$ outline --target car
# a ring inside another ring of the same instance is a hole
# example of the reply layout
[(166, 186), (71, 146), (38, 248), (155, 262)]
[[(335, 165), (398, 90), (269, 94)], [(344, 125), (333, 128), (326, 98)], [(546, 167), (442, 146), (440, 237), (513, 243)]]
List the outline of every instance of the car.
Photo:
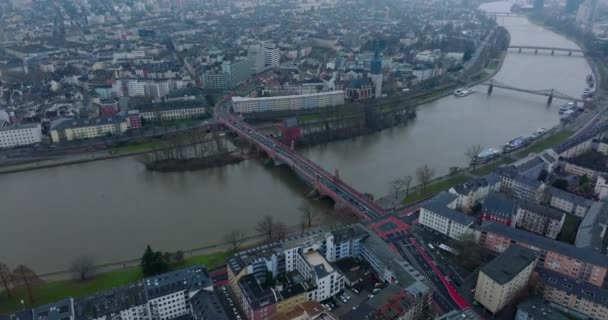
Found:
[(381, 291), (381, 289), (380, 288), (377, 288), (373, 289), (372, 293), (376, 294), (377, 293)]
[(356, 305), (352, 307), (352, 310), (356, 310), (358, 306)]
[(356, 294), (360, 293), (358, 292), (360, 291), (356, 288), (353, 288), (352, 291)]
[(374, 295), (372, 294), (368, 294), (368, 299), (370, 299), (374, 297)]

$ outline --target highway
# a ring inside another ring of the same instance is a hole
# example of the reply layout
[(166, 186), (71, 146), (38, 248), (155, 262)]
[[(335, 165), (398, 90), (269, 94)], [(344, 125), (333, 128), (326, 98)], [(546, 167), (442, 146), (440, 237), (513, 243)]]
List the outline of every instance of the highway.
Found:
[(305, 158), (300, 156), (289, 148), (278, 141), (272, 138), (260, 133), (254, 128), (230, 113), (229, 109), (231, 96), (226, 97), (216, 105), (215, 114), (216, 119), (222, 123), (229, 129), (238, 135), (247, 139), (264, 149), (272, 150), (276, 155), (279, 161), (289, 165), (295, 170), (299, 171), (308, 178), (312, 186), (316, 181), (327, 188), (339, 198), (333, 200), (342, 202), (346, 204), (358, 214), (368, 219), (374, 219), (385, 215), (384, 210), (342, 181), (311, 161)]

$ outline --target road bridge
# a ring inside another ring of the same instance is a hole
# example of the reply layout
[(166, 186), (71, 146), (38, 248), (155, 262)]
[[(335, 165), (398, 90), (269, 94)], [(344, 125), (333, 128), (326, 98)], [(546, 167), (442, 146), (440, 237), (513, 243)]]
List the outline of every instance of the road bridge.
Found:
[(514, 17), (519, 16), (519, 14), (511, 12), (485, 12), (486, 17), (487, 16), (502, 17)]
[(557, 52), (567, 52), (569, 56), (572, 56), (572, 53), (580, 53), (584, 54), (584, 51), (580, 49), (574, 48), (552, 47), (541, 46), (525, 45), (510, 45), (508, 49), (516, 49), (521, 54), (524, 50), (529, 51), (533, 51), (536, 55), (540, 51), (545, 51), (550, 52), (552, 56)]
[(287, 165), (301, 178), (310, 185), (322, 196), (326, 196), (334, 200), (336, 204), (347, 207), (360, 216), (366, 219), (373, 219), (386, 215), (385, 211), (372, 201), (340, 179), (338, 172), (332, 174), (311, 161), (299, 155), (291, 148), (272, 138), (260, 133), (256, 129), (230, 113), (229, 110), (231, 96), (225, 98), (216, 105), (215, 115), (217, 120), (223, 123), (230, 130), (262, 151), (277, 164)]
[(546, 89), (536, 90), (524, 88), (521, 88), (502, 83), (498, 81), (492, 79), (480, 84), (488, 86), (487, 94), (490, 95), (495, 87), (498, 88), (526, 93), (544, 96), (548, 97), (547, 104), (551, 104), (554, 97), (555, 98), (569, 101), (580, 102), (584, 102), (584, 100), (580, 98), (574, 97), (567, 94), (561, 92), (555, 89)]

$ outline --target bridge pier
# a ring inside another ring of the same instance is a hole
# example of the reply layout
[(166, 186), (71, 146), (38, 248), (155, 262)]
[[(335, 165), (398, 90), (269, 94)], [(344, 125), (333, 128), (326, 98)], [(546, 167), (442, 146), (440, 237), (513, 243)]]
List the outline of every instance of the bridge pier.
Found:
[(551, 55), (554, 55), (555, 51), (553, 50), (551, 50)]
[(520, 52), (518, 53), (522, 53), (522, 48), (520, 47), (518, 51)]
[(568, 51), (568, 56), (572, 56), (572, 51), (570, 51), (572, 50)]
[(536, 56), (538, 53), (538, 49), (535, 49), (535, 52), (534, 52)]
[(550, 105), (552, 102), (553, 97), (553, 93), (554, 89), (552, 89), (547, 101), (547, 105)]
[(487, 94), (490, 95), (491, 95), (491, 94), (493, 90), (493, 80), (490, 80), (490, 82), (488, 86)]

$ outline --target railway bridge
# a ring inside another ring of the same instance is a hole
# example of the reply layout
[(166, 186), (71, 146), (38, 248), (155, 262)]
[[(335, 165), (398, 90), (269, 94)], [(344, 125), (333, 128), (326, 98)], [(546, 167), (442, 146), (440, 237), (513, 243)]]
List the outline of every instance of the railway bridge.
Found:
[(512, 86), (492, 79), (480, 84), (488, 87), (487, 92), (489, 96), (492, 93), (494, 88), (498, 88), (502, 89), (515, 91), (544, 96), (548, 97), (547, 104), (551, 104), (554, 97), (555, 98), (569, 101), (578, 102), (584, 102), (584, 100), (580, 98), (574, 97), (567, 94), (561, 92), (555, 89), (546, 89), (536, 90)]

